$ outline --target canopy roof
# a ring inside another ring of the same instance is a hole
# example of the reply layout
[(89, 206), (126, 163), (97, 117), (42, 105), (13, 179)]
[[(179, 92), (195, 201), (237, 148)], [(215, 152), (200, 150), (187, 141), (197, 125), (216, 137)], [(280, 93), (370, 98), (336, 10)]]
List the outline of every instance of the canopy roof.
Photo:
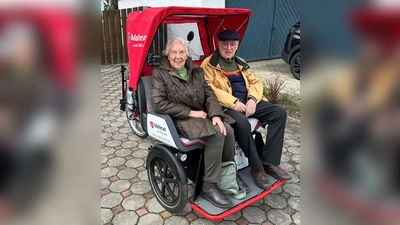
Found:
[(130, 74), (129, 86), (136, 90), (139, 78), (142, 74), (146, 62), (147, 56), (154, 37), (160, 24), (170, 24), (197, 23), (198, 25), (201, 42), (205, 57), (208, 57), (212, 52), (216, 50), (217, 36), (219, 32), (228, 29), (236, 30), (240, 35), (242, 40), (252, 11), (248, 9), (228, 8), (214, 8), (176, 7), (173, 6), (169, 7), (148, 8), (140, 12), (131, 12), (128, 17), (127, 22), (127, 43), (129, 60)]

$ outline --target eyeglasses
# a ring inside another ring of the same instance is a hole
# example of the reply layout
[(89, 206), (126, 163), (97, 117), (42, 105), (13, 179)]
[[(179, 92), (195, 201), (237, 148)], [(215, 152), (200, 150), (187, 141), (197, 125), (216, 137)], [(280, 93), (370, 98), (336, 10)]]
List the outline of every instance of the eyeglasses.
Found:
[(231, 43), (225, 42), (221, 42), (221, 46), (224, 48), (230, 48), (228, 47), (235, 48), (239, 45), (238, 44), (237, 42)]

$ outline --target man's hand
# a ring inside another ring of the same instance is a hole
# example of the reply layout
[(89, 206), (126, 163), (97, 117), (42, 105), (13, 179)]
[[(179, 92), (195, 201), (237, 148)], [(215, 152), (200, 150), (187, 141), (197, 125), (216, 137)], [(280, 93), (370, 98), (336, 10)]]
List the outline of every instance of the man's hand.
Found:
[(206, 119), (207, 117), (207, 113), (203, 111), (199, 111), (191, 110), (189, 113), (188, 117), (189, 115), (189, 117), (198, 118)]
[(221, 118), (218, 116), (213, 116), (212, 118), (212, 122), (214, 126), (217, 125), (219, 126), (221, 132), (225, 137), (226, 135), (226, 129), (222, 121), (221, 122)]
[(242, 113), (246, 112), (246, 104), (245, 106), (242, 102), (238, 101), (235, 106), (234, 109), (235, 111), (240, 112), (244, 112)]
[(254, 101), (255, 100), (250, 98), (247, 102), (246, 105), (246, 112), (245, 116), (248, 117), (254, 114), (255, 112), (257, 103)]

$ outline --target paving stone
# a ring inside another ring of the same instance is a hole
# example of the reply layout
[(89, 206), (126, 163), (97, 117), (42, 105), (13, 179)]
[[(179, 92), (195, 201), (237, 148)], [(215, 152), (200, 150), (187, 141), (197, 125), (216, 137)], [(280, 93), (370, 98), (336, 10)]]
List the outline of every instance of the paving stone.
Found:
[(163, 224), (163, 219), (160, 215), (151, 213), (145, 215), (141, 217), (140, 218), (138, 224), (139, 225), (150, 225)]
[(108, 178), (113, 176), (117, 174), (118, 173), (118, 169), (114, 167), (108, 167), (101, 169), (101, 177), (104, 178)]
[(110, 184), (109, 189), (113, 192), (122, 192), (129, 189), (131, 185), (131, 183), (127, 180), (118, 180), (116, 181), (111, 183), (111, 186)]
[(128, 135), (126, 134), (116, 134), (111, 137), (115, 140), (122, 140), (128, 138)]
[(296, 184), (287, 183), (283, 185), (283, 187), (284, 191), (288, 193), (293, 196), (300, 196), (300, 186)]
[(105, 129), (104, 128), (104, 132), (107, 132), (112, 133), (117, 131), (120, 129), (117, 127), (109, 127)]
[(102, 224), (105, 224), (111, 222), (112, 216), (113, 218), (113, 213), (111, 209), (101, 209), (101, 218)]
[(193, 225), (213, 225), (215, 224), (211, 221), (204, 218), (197, 218), (197, 219), (191, 222), (190, 224)]
[(290, 174), (292, 178), (290, 179), (292, 180), (288, 180), (287, 183), (298, 183), (300, 181), (297, 175), (293, 173)]
[(151, 145), (153, 144), (146, 142), (142, 142), (144, 143), (141, 143), (138, 145), (139, 149), (143, 149), (147, 151), (150, 146)]
[(290, 225), (290, 224), (292, 221), (289, 215), (283, 212), (282, 210), (272, 209), (267, 214), (268, 220), (274, 224), (279, 225)]
[(118, 193), (109, 193), (109, 194), (102, 196), (101, 201), (101, 207), (107, 208), (111, 208), (116, 206), (120, 204), (122, 201), (123, 197)]
[(236, 223), (231, 221), (223, 221), (217, 224), (221, 225), (236, 225)]
[(290, 158), (297, 163), (300, 163), (300, 155), (296, 154), (295, 154)]
[(126, 160), (124, 158), (118, 157), (114, 157), (116, 158), (108, 159), (110, 160), (106, 163), (110, 166), (113, 167), (117, 167), (121, 165), (125, 164)]
[(299, 147), (300, 145), (300, 143), (295, 140), (286, 140), (283, 142), (291, 147)]
[(113, 222), (113, 225), (129, 225), (136, 224), (138, 220), (138, 218), (137, 214), (133, 211), (129, 211), (125, 210), (117, 214), (114, 218), (112, 222)]
[(102, 134), (101, 132), (101, 138), (104, 139), (112, 137), (112, 134), (111, 133), (107, 133), (103, 132)]
[[(272, 193), (277, 194), (281, 193), (283, 191), (282, 186), (279, 186), (279, 187), (275, 189)], [(264, 199), (268, 198), (268, 195), (264, 198)]]
[(298, 164), (297, 166), (296, 164), (296, 170), (300, 171), (300, 165), (302, 164)]
[(130, 149), (136, 147), (138, 145), (136, 141), (127, 141), (129, 142), (125, 142), (121, 145), (123, 148)]
[(102, 178), (101, 181), (101, 189), (107, 188), (110, 184), (110, 181), (108, 179)]
[[(121, 112), (113, 111), (114, 112), (109, 112), (108, 115), (113, 116), (114, 116), (118, 119), (121, 115)], [(114, 94), (109, 94), (112, 95)]]
[(281, 157), (281, 161), (282, 163), (286, 163), (291, 159), (289, 157), (284, 154), (282, 154)]
[(287, 133), (285, 133), (284, 138), (286, 140), (295, 140), (296, 138), (293, 134)]
[(111, 140), (113, 141), (108, 141), (104, 144), (108, 147), (113, 147), (120, 146), (122, 142), (118, 140)]
[(146, 202), (146, 200), (143, 196), (139, 195), (130, 195), (123, 200), (122, 205), (125, 209), (130, 210), (136, 210), (144, 206)]
[[(135, 135), (129, 135), (128, 140), (132, 141), (136, 141), (141, 140), (143, 139)], [(130, 126), (129, 129), (131, 129)], [(122, 128), (125, 129), (127, 128)]]
[(137, 151), (133, 151), (132, 156), (136, 158), (143, 158), (147, 156), (148, 152), (148, 150), (135, 150)]
[(124, 122), (125, 123), (127, 121), (126, 116), (124, 113), (123, 117), (120, 117), (115, 120), (119, 122)]
[(115, 152), (115, 149), (114, 148), (106, 147), (104, 148), (102, 148), (101, 151), (101, 155), (106, 156)]
[(123, 149), (116, 151), (115, 155), (118, 157), (124, 157), (132, 154), (132, 151), (128, 149)]
[(295, 169), (291, 164), (287, 163), (282, 163), (281, 162), (280, 167), (285, 169), (290, 172), (293, 172)]
[(185, 217), (173, 216), (165, 220), (164, 225), (187, 225), (189, 224), (188, 220)]
[(296, 212), (296, 213), (292, 215), (293, 222), (296, 224), (300, 224), (300, 212)]
[(125, 124), (124, 123), (124, 122), (114, 122), (109, 125), (112, 127), (119, 127)]
[(288, 151), (294, 154), (300, 154), (300, 148), (298, 147), (290, 147), (286, 149), (288, 150)]
[(300, 197), (291, 197), (288, 199), (288, 203), (290, 207), (297, 211), (300, 211)]
[(231, 221), (235, 221), (241, 217), (242, 215), (242, 211), (239, 211), (231, 215), (224, 219), (225, 220)]
[(119, 133), (128, 134), (133, 134), (132, 136), (136, 136), (134, 135), (132, 129), (129, 127), (130, 128), (125, 128), (119, 129)]
[(267, 196), (266, 195), (265, 202), (266, 204), (271, 207), (277, 209), (284, 209), (287, 205), (286, 200), (278, 194), (271, 194)]
[(263, 200), (260, 200), (252, 204), (254, 206), (261, 206), (259, 205), (263, 204)]
[(125, 169), (118, 172), (118, 177), (122, 179), (130, 179), (138, 175), (136, 174), (138, 173), (136, 169), (128, 168)]
[(104, 121), (109, 121), (114, 120), (117, 118), (113, 116), (106, 116), (101, 119)]
[(261, 224), (262, 222), (266, 220), (266, 216), (265, 212), (258, 208), (259, 207), (254, 207), (250, 206), (242, 210), (243, 212), (243, 217), (250, 222), (253, 223)]
[(101, 156), (101, 158), (100, 162), (102, 163), (106, 163), (108, 160), (109, 159), (105, 156)]
[(132, 168), (136, 168), (140, 166), (143, 166), (144, 165), (144, 161), (142, 159), (134, 158), (129, 160), (124, 164), (128, 167)]
[(135, 183), (131, 186), (131, 191), (135, 194), (143, 194), (149, 192), (151, 189), (150, 185), (148, 181), (139, 181)]
[(144, 171), (139, 172), (138, 177), (139, 179), (144, 181), (148, 181), (148, 179), (147, 170), (142, 170)]
[(146, 208), (147, 208), (149, 212), (156, 213), (160, 213), (165, 210), (158, 202), (156, 198), (151, 198), (153, 199), (148, 200), (146, 204)]

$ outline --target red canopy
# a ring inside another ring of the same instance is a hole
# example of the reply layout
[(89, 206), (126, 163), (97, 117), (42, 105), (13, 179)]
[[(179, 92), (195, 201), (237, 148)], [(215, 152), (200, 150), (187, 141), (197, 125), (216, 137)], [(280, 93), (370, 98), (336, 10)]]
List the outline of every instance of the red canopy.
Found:
[(127, 45), (128, 51), (130, 72), (129, 87), (136, 90), (139, 78), (142, 74), (146, 61), (148, 53), (155, 35), (160, 24), (170, 24), (193, 23), (197, 23), (198, 25), (201, 42), (205, 57), (209, 56), (216, 49), (217, 37), (218, 33), (227, 29), (232, 29), (237, 31), (243, 39), (243, 37), (252, 11), (248, 9), (226, 8), (206, 8), (184, 7), (161, 7), (159, 8), (150, 8), (146, 9), (141, 12), (133, 12), (129, 14), (127, 21)]

